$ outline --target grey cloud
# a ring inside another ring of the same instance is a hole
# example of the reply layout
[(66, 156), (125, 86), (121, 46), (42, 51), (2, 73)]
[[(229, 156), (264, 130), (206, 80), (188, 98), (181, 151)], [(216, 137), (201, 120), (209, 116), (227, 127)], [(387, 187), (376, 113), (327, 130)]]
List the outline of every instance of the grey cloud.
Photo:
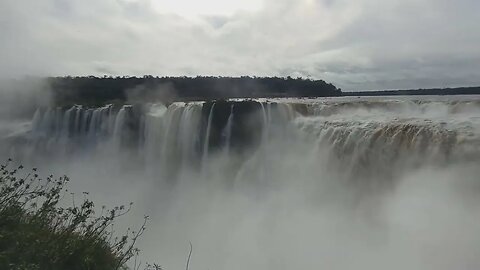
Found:
[(44, 0), (29, 1), (21, 0), (0, 2), (0, 33), (6, 39), (0, 46), (0, 76), (47, 75), (104, 75), (140, 75), (147, 74), (170, 75), (209, 75), (308, 76), (329, 81), (345, 89), (410, 88), (480, 84), (478, 73), (480, 69), (480, 31), (477, 26), (476, 19), (480, 4), (473, 0), (446, 1), (442, 0), (395, 1), (367, 0), (350, 1), (344, 0), (265, 0), (262, 10), (251, 12), (239, 12), (230, 16), (206, 16), (195, 18), (184, 18), (175, 14), (155, 13), (149, 0), (128, 1), (124, 0), (86, 0), (82, 1)]

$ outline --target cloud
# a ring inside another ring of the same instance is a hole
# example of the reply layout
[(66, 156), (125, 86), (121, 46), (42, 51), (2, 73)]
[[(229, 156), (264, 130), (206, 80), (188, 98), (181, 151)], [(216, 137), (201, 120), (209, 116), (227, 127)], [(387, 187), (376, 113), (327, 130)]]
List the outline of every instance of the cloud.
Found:
[(29, 75), (141, 75), (145, 74), (164, 75), (210, 75), (307, 76), (329, 81), (347, 90), (389, 88), (410, 88), (464, 85), (480, 85), (478, 74), (480, 67), (480, 33), (476, 19), (480, 3), (474, 0), (447, 1), (443, 0), (356, 0), (264, 0), (261, 9), (252, 11), (240, 10), (232, 14), (187, 16), (158, 11), (151, 0), (89, 0), (77, 1), (55, 0), (21, 0), (0, 2), (0, 32), (3, 41), (0, 45), (0, 76), (7, 77)]

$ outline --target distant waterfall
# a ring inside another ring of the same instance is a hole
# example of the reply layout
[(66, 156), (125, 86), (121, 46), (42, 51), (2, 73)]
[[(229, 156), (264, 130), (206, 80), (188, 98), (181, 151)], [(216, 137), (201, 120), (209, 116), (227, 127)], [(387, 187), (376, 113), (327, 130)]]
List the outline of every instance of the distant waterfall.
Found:
[(62, 143), (67, 143), (71, 141), (88, 138), (90, 142), (100, 140), (102, 136), (107, 137), (111, 134), (112, 130), (109, 124), (110, 118), (114, 117), (111, 110), (111, 106), (94, 109), (85, 109), (80, 106), (75, 106), (64, 111), (60, 108), (43, 110), (37, 110), (32, 121), (32, 129), (31, 136), (34, 141), (45, 140), (51, 144)]
[(209, 151), (210, 135), (212, 123), (214, 109), (216, 104), (212, 104), (208, 117), (205, 135), (203, 146), (203, 152), (201, 166), (202, 176), (204, 176), (206, 172), (208, 164), (207, 163), (209, 156)]
[(180, 150), (182, 161), (182, 166), (184, 167), (195, 162), (197, 147), (200, 141), (200, 136), (199, 132), (200, 128), (201, 114), (202, 106), (199, 104), (194, 104), (190, 106), (185, 106), (180, 120), (178, 136), (178, 146)]
[(125, 128), (126, 111), (126, 107), (122, 107), (118, 113), (115, 118), (115, 121), (113, 135), (113, 139), (115, 147), (121, 147), (122, 137), (122, 133)]
[(234, 104), (231, 105), (230, 114), (228, 118), (227, 123), (224, 130), (225, 144), (225, 152), (227, 156), (230, 152), (230, 147), (232, 132), (234, 116)]
[[(29, 147), (29, 152), (48, 153), (51, 157), (79, 153), (95, 156), (100, 148), (112, 155), (126, 154), (131, 159), (140, 159), (149, 170), (175, 177), (175, 171), (182, 171), (186, 168), (199, 169), (202, 175), (207, 176), (210, 157), (218, 153), (226, 156), (239, 155), (244, 161), (244, 171), (251, 171), (256, 166), (263, 166), (260, 171), (266, 174), (272, 169), (269, 160), (275, 157), (275, 151), (284, 144), (305, 140), (312, 140), (309, 156), (313, 158), (320, 155), (328, 155), (332, 168), (340, 166), (339, 170), (347, 174), (367, 177), (372, 174), (394, 174), (406, 167), (411, 168), (426, 163), (439, 164), (461, 159), (463, 155), (477, 158), (480, 147), (478, 117), (474, 117), (480, 110), (477, 102), (464, 102), (364, 101), (341, 101), (322, 100), (317, 102), (298, 103), (283, 101), (247, 101), (174, 103), (167, 107), (162, 104), (127, 105), (120, 107), (109, 105), (98, 108), (88, 108), (77, 105), (70, 108), (50, 108), (37, 110), (33, 117), (27, 144), (22, 144), (23, 148)], [(456, 117), (462, 117), (462, 121), (455, 121)]]

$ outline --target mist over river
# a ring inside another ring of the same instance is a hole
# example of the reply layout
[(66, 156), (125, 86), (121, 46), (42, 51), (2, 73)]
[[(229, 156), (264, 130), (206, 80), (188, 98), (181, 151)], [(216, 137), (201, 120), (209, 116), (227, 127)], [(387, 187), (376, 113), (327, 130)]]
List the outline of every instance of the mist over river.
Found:
[(86, 190), (98, 206), (135, 203), (132, 211), (118, 227), (140, 225), (144, 213), (151, 218), (140, 244), (141, 260), (158, 263), (166, 269), (184, 269), (190, 241), (193, 246), (190, 270), (249, 269), (379, 269), (480, 269), (480, 96), (431, 97), (362, 97), (307, 99), (254, 99), (164, 104), (139, 104), (93, 108), (78, 105), (68, 108), (39, 107), (30, 119), (0, 118), (0, 157), (11, 158), (25, 165), (38, 167), (41, 174), (68, 175), (71, 179), (69, 190), (78, 194)]

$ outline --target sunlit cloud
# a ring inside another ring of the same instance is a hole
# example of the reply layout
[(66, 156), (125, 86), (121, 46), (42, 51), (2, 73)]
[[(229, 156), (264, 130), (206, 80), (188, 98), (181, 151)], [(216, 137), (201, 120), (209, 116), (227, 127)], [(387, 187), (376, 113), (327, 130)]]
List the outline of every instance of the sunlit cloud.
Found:
[(174, 13), (182, 16), (189, 17), (201, 15), (215, 15), (230, 16), (237, 12), (244, 11), (257, 11), (261, 9), (263, 2), (262, 0), (205, 0), (201, 1), (191, 0), (151, 0), (152, 5), (158, 13)]

